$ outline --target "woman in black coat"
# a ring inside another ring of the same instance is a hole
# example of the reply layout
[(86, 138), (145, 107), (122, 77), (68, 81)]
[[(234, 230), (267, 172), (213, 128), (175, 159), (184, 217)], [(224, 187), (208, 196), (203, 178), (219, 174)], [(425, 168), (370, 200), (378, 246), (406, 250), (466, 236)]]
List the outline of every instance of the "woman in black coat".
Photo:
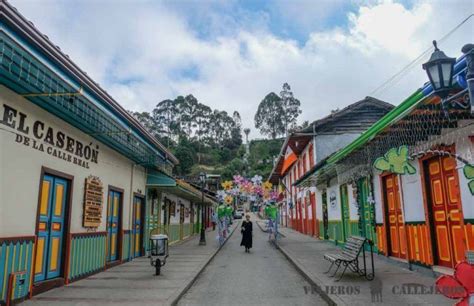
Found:
[(246, 214), (246, 220), (243, 221), (241, 226), (242, 240), (240, 245), (245, 247), (245, 252), (249, 253), (252, 246), (252, 223), (250, 220), (250, 215)]

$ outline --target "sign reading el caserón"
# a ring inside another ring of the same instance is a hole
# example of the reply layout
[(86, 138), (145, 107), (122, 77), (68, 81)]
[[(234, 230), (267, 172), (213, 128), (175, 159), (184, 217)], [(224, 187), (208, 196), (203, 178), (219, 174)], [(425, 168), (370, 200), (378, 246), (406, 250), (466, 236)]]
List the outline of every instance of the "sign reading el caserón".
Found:
[(92, 143), (86, 145), (74, 138), (67, 135), (63, 132), (49, 127), (43, 122), (39, 120), (32, 122), (28, 119), (28, 115), (17, 110), (10, 106), (4, 104), (0, 111), (0, 124), (8, 127), (14, 130), (16, 135), (15, 141), (19, 143), (55, 157), (80, 166), (89, 169), (89, 162), (98, 164), (98, 145), (92, 146)]

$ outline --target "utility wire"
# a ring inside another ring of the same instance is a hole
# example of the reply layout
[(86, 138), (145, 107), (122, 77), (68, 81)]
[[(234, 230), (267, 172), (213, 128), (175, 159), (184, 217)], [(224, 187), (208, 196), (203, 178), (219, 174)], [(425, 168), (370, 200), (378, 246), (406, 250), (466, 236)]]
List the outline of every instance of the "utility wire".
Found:
[[(405, 66), (398, 72), (391, 77), (371, 92), (368, 94), (372, 96), (378, 93), (380, 94), (388, 89), (392, 85), (399, 81), (403, 76), (424, 58), (427, 54), (433, 50), (433, 47), (429, 47), (413, 60)], [(449, 37), (455, 32), (470, 19), (474, 16), (474, 14), (472, 13), (464, 19), (462, 21), (446, 34), (440, 38), (437, 42), (441, 43)]]

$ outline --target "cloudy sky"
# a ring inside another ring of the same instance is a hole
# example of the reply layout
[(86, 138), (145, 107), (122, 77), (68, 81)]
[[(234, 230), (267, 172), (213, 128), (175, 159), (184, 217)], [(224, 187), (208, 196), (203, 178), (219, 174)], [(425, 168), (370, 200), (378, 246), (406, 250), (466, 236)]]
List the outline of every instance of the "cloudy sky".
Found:
[[(139, 111), (151, 111), (158, 101), (192, 93), (200, 101), (212, 107), (230, 112), (239, 111), (243, 119), (243, 125), (252, 129), (251, 138), (261, 137), (255, 129), (253, 120), (258, 104), (266, 94), (272, 91), (279, 93), (284, 82), (291, 84), (295, 96), (301, 101), (303, 112), (299, 119), (312, 121), (326, 115), (333, 109), (340, 108), (371, 95), (396, 105), (427, 80), (420, 64), (428, 59), (432, 39), (441, 39), (474, 11), (473, 0), (395, 1), (324, 0), (230, 0), (226, 1), (180, 0), (159, 1), (123, 0), (9, 0), (13, 5), (77, 63), (85, 71), (127, 109)], [(474, 16), (438, 44), (448, 56), (459, 56), (461, 47), (474, 38)], [(407, 69), (384, 86), (379, 87), (408, 65)], [(424, 52), (418, 61), (409, 65)]]

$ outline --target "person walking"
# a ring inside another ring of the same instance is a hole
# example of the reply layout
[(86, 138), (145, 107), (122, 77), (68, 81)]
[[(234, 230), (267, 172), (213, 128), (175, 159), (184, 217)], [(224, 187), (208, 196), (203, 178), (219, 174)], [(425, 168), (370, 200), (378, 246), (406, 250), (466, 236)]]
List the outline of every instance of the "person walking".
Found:
[(250, 249), (252, 246), (252, 234), (253, 228), (252, 223), (250, 220), (250, 216), (248, 213), (245, 217), (245, 219), (242, 223), (241, 228), (242, 240), (240, 246), (244, 246), (245, 248), (245, 252), (250, 253)]

